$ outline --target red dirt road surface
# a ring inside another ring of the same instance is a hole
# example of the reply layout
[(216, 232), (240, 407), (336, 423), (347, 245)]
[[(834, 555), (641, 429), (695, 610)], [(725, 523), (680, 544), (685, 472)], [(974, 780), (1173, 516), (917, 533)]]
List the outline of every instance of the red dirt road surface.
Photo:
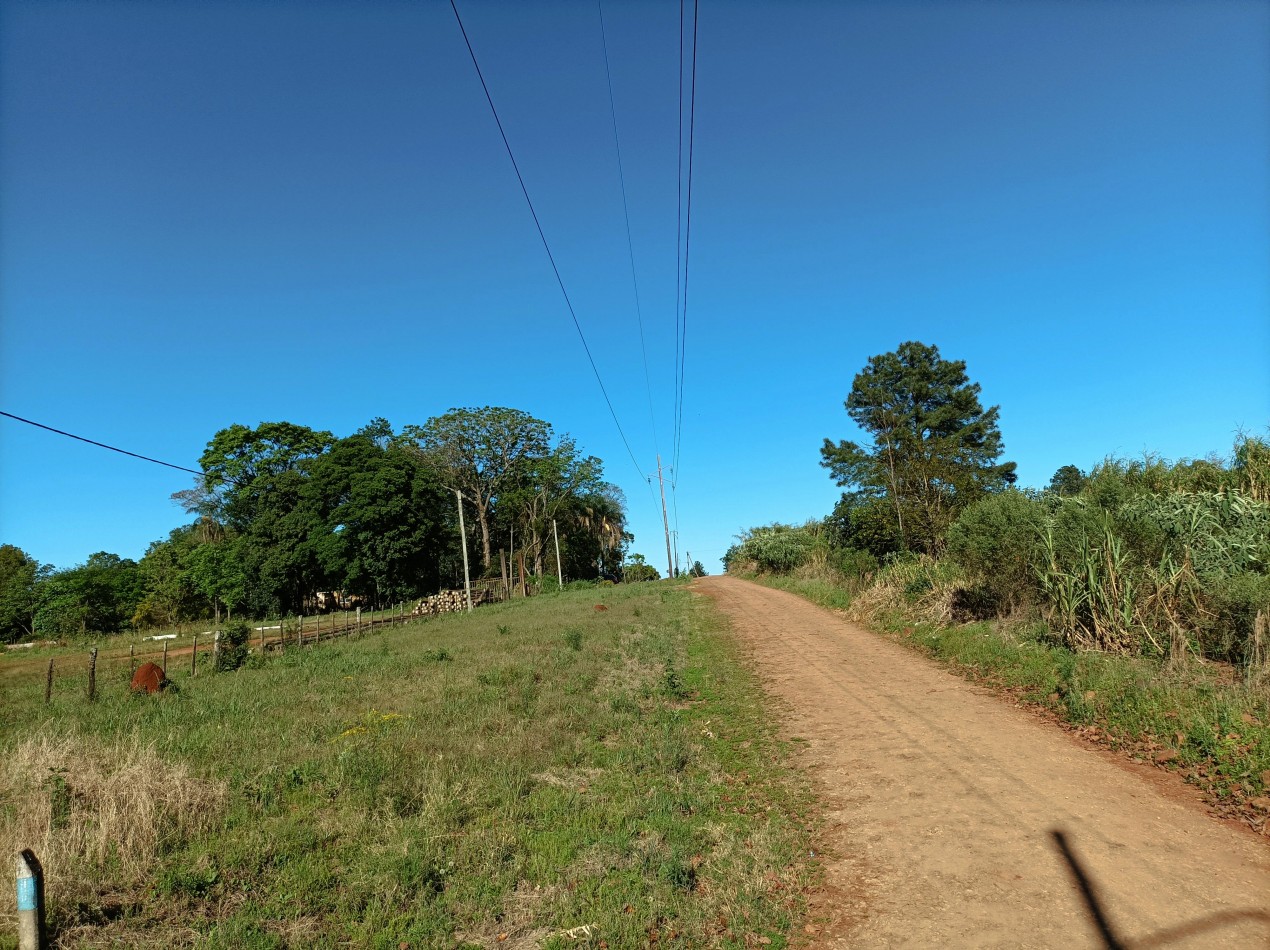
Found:
[[(785, 730), (808, 741), (800, 761), (816, 784), (825, 812), (823, 889), (813, 897), (808, 947), (1270, 947), (1270, 847), (1254, 833), (1209, 817), (1179, 780), (1118, 763), (1001, 697), (944, 670), (932, 661), (793, 596), (731, 577), (702, 579), (697, 586), (729, 618), (770, 693), (787, 709)], [(1062, 831), (1106, 919), (1102, 931), (1054, 837)]]

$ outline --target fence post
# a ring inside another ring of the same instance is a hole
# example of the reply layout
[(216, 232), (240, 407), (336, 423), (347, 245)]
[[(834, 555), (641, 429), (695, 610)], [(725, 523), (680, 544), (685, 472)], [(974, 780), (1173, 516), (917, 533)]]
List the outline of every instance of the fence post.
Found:
[(162, 659), (162, 669), (165, 680), (167, 676), (168, 644), (167, 641), (164, 641)]
[[(299, 634), (302, 641), (303, 638), (304, 620), (304, 616), (300, 615), (298, 619), (298, 626)], [(320, 640), (320, 635), (315, 638), (315, 641)]]
[(260, 653), (263, 658), (266, 648), (264, 624), (262, 623), (260, 634)]
[(96, 664), (98, 652), (98, 647), (93, 647), (90, 653), (88, 676), (88, 699), (90, 702), (95, 701), (96, 695)]
[(359, 605), (356, 609), (356, 631), (359, 636), (361, 633), (361, 622), (362, 624), (361, 616), (362, 610)]
[(193, 647), (191, 655), (191, 677), (196, 676), (197, 662), (198, 640), (198, 635), (196, 631), (193, 635)]
[(213, 668), (214, 672), (219, 672), (220, 630), (216, 630), (214, 633), (213, 654)]
[(135, 649), (135, 645), (130, 644), (130, 676), (136, 673)]
[(45, 688), (44, 693), (44, 703), (47, 705), (50, 701), (54, 670), (54, 659), (50, 657), (47, 671)]
[(16, 899), (18, 922), (18, 950), (44, 950), (46, 943), (43, 872), (40, 863), (32, 851), (25, 849), (16, 856)]

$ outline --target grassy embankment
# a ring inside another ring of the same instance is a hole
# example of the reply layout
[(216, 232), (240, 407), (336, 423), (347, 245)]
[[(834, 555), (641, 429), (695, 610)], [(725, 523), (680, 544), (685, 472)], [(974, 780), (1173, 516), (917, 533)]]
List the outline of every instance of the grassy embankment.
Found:
[[(559, 594), (416, 623), (390, 632), (273, 655), (230, 674), (172, 669), (177, 690), (154, 698), (128, 695), (122, 671), (101, 678), (97, 703), (85, 701), (82, 681), (58, 682), (50, 706), (42, 705), (43, 679), (7, 681), (0, 697), (0, 842), (7, 853), (30, 844), (46, 863), (52, 927), (59, 946), (367, 947), (782, 946), (801, 908), (809, 796), (767, 723), (761, 694), (717, 617), (680, 585), (652, 584)], [(0, 898), (0, 946), (13, 946), (12, 888)]]
[(1020, 700), (1047, 709), (1088, 738), (1176, 770), (1202, 789), (1220, 812), (1241, 817), (1252, 827), (1270, 835), (1270, 680), (1249, 680), (1241, 670), (1226, 665), (1195, 660), (1173, 665), (1158, 659), (1072, 650), (1061, 644), (1043, 622), (984, 622), (958, 625), (941, 618), (940, 603), (956, 579), (925, 576), (951, 567), (902, 564), (882, 570), (872, 586), (844, 578), (826, 577), (824, 570), (781, 576), (763, 575), (754, 579), (835, 610), (942, 661), (967, 676), (1010, 692)]

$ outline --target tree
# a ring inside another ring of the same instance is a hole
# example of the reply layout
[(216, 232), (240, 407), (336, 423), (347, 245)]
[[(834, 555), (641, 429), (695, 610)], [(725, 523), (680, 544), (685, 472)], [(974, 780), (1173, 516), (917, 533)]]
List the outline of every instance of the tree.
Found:
[[(525, 456), (518, 464), (515, 477), (499, 495), (498, 507), (515, 521), (518, 535), (525, 540), (525, 546), (535, 574), (543, 574), (546, 551), (552, 546), (552, 521), (558, 521), (561, 529), (576, 523), (583, 498), (598, 496), (604, 486), (602, 462), (597, 457), (580, 455), (574, 440), (566, 435), (546, 454)], [(589, 525), (597, 528), (609, 512), (605, 511), (597, 519), (585, 518)], [(594, 500), (591, 511), (604, 506), (602, 501)]]
[[(313, 465), (336, 441), (333, 434), (286, 422), (261, 423), (255, 430), (239, 424), (218, 431), (199, 460), (204, 474), (194, 492), (178, 499), (190, 510), (224, 519), (227, 528), (237, 533), (234, 564), (202, 564), (204, 579), (228, 596), (242, 596), (239, 605), (261, 615), (273, 609), (298, 612), (324, 581), (314, 545), (321, 526), (320, 512), (300, 503)], [(226, 597), (216, 593), (214, 599), (230, 604)], [(209, 590), (201, 580), (199, 589)]]
[(1084, 472), (1076, 466), (1068, 464), (1061, 467), (1056, 471), (1046, 489), (1060, 496), (1074, 496), (1079, 494), (1088, 480)]
[(620, 488), (608, 483), (602, 483), (597, 490), (572, 499), (566, 514), (569, 525), (569, 535), (565, 551), (566, 572), (574, 578), (587, 578), (620, 572), (626, 549), (633, 536), (626, 531), (625, 497)]
[(933, 553), (941, 546), (944, 533), (959, 512), (972, 502), (1015, 481), (1015, 463), (997, 463), (1003, 449), (998, 423), (999, 407), (983, 409), (979, 400), (980, 386), (969, 382), (963, 361), (942, 360), (937, 347), (909, 341), (893, 352), (874, 356), (855, 378), (845, 406), (850, 417), (870, 438), (865, 442), (839, 441), (836, 445), (827, 438), (822, 448), (822, 465), (830, 470), (838, 485), (853, 488), (861, 498), (885, 498), (891, 506), (901, 543), (908, 549)]
[(248, 581), (242, 549), (245, 545), (243, 539), (235, 534), (216, 541), (200, 544), (189, 553), (188, 566), (190, 584), (205, 598), (215, 617), (219, 620), (221, 607), (225, 607), (231, 616), (234, 609), (246, 604), (248, 596)]
[(39, 563), (13, 544), (0, 545), (0, 642), (12, 642), (29, 637), (33, 634), (37, 584), (42, 572)]
[(317, 525), (309, 541), (329, 589), (364, 595), (376, 603), (392, 602), (437, 589), (440, 583), (442, 564), (458, 557), (453, 498), (439, 486), (435, 474), (404, 447), (391, 441), (391, 430), (374, 423), (354, 435), (337, 441), (329, 451), (313, 462), (309, 478), (301, 492), (300, 506), (310, 510)]
[(493, 504), (500, 491), (511, 487), (527, 459), (549, 455), (552, 430), (551, 425), (520, 410), (498, 407), (454, 409), (430, 420), (422, 426), (407, 426), (402, 434), (436, 471), (446, 488), (460, 491), (475, 508), (481, 540), (483, 567), (488, 571), (492, 560), (490, 521)]
[(656, 568), (648, 564), (642, 554), (636, 553), (630, 555), (629, 559), (623, 567), (623, 580), (628, 583), (649, 581), (660, 579), (660, 574)]
[(695, 578), (699, 578), (707, 576), (707, 572), (700, 560), (695, 560), (692, 565), (689, 571), (689, 575)]
[(36, 616), (36, 627), (41, 633), (72, 634), (85, 634), (90, 631), (115, 632), (124, 628), (135, 614), (143, 595), (143, 581), (136, 562), (105, 552), (97, 552), (89, 557), (85, 564), (54, 573), (39, 588), (39, 603)]
[(172, 530), (167, 539), (153, 542), (139, 563), (139, 569), (145, 591), (145, 595), (132, 619), (132, 627), (164, 626), (199, 615), (202, 604), (198, 589), (190, 576), (190, 554), (199, 544), (200, 522)]

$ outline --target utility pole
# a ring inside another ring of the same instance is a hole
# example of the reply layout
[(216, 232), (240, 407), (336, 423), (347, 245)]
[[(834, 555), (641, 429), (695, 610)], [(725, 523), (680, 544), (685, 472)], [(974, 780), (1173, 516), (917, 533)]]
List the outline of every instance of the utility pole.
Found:
[(678, 532), (676, 531), (672, 533), (674, 545), (674, 555), (675, 577), (679, 576), (680, 569), (677, 545), (678, 537)]
[(558, 532), (555, 518), (552, 522), (553, 528), (553, 534), (555, 545), (555, 551), (557, 560), (558, 578), (561, 589), (563, 588), (563, 577), (558, 536)]
[(661, 504), (663, 516), (663, 522), (665, 534), (668, 563), (668, 576), (674, 578), (674, 562), (672, 556), (670, 534), (669, 529), (664, 487), (664, 481), (660, 456), (657, 456), (658, 470), (658, 474), (661, 496)]
[(462, 499), (461, 490), (455, 489), (460, 525), (461, 543), (463, 563), (467, 611), (471, 613), (472, 607), (469, 567), (464, 518), (462, 507)]

